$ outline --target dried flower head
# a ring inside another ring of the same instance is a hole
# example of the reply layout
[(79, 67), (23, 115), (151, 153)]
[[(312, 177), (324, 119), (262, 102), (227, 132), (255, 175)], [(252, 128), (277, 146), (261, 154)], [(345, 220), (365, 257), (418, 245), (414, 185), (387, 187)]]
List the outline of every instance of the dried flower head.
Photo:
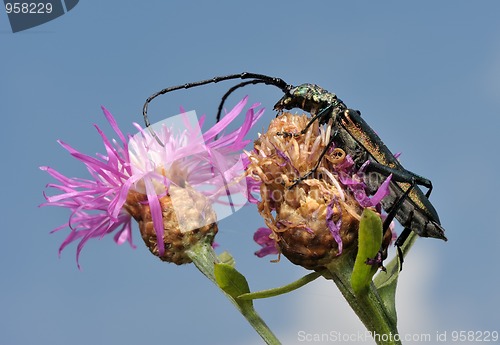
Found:
[[(363, 208), (377, 206), (380, 201), (388, 192), (389, 179), (385, 181), (374, 197), (366, 196), (362, 175), (364, 167), (358, 171), (351, 157), (340, 148), (331, 147), (319, 165), (316, 176), (300, 179), (315, 167), (324, 148), (328, 145), (330, 136), (330, 126), (320, 126), (318, 121), (314, 122), (303, 136), (299, 134), (311, 120), (305, 115), (295, 115), (285, 112), (272, 121), (267, 132), (261, 135), (256, 141), (252, 152), (247, 153), (250, 161), (247, 171), (247, 176), (258, 183), (253, 183), (254, 189), (258, 188), (260, 193), (258, 209), (270, 230), (256, 232), (256, 241), (263, 247), (258, 253), (282, 252), (293, 263), (312, 269), (320, 268), (329, 263), (345, 249), (356, 244), (360, 217)], [(265, 241), (266, 236), (274, 242)]]
[(204, 133), (200, 130), (204, 117), (192, 124), (184, 113), (181, 118), (186, 127), (179, 132), (165, 125), (155, 130), (156, 136), (136, 125), (140, 133), (127, 141), (112, 115), (103, 107), (104, 115), (121, 141), (110, 141), (96, 125), (106, 150), (106, 155), (98, 154), (96, 158), (85, 155), (59, 140), (61, 145), (86, 166), (91, 175), (91, 179), (69, 178), (49, 167), (40, 167), (61, 183), (46, 185), (61, 192), (52, 196), (44, 195), (47, 201), (40, 206), (57, 206), (69, 209), (71, 213), (69, 220), (52, 232), (70, 228), (70, 233), (60, 247), (59, 253), (70, 243), (78, 239), (77, 260), (83, 247), (89, 239), (102, 237), (117, 230), (114, 240), (119, 244), (128, 242), (132, 245), (131, 217), (138, 222), (142, 237), (151, 252), (166, 261), (182, 264), (191, 261), (184, 251), (198, 241), (212, 242), (217, 231), (215, 205), (226, 202), (227, 193), (238, 191), (246, 194), (247, 190), (243, 174), (245, 161), (238, 165), (240, 153), (248, 142), (244, 137), (262, 114), (264, 109), (255, 112), (256, 104), (249, 108), (242, 127), (227, 134), (221, 134), (233, 120), (241, 113), (247, 102), (245, 96), (220, 122)]

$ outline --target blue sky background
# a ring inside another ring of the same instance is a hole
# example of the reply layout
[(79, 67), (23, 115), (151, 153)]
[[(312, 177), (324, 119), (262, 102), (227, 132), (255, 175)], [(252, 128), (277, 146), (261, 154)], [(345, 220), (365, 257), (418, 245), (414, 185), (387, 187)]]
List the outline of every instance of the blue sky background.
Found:
[[(0, 344), (12, 345), (45, 344), (137, 344), (147, 342), (197, 344), (256, 344), (261, 340), (227, 300), (194, 267), (165, 264), (148, 253), (135, 227), (136, 250), (114, 244), (111, 237), (88, 242), (81, 255), (82, 272), (76, 268), (74, 244), (68, 247), (58, 259), (57, 250), (67, 233), (48, 234), (69, 217), (65, 209), (39, 208), (45, 184), (53, 181), (37, 167), (47, 164), (68, 175), (86, 177), (86, 170), (55, 142), (60, 138), (87, 154), (104, 151), (93, 123), (112, 135), (99, 107), (103, 104), (113, 113), (124, 132), (133, 133), (132, 121), (141, 123), (142, 102), (152, 93), (164, 87), (242, 71), (251, 71), (281, 77), (291, 84), (316, 83), (337, 94), (352, 108), (358, 109), (394, 152), (401, 152), (405, 167), (431, 179), (435, 185), (431, 198), (446, 229), (449, 242), (421, 238), (408, 257), (398, 288), (399, 329), (402, 334), (447, 333), (450, 344), (452, 331), (500, 331), (498, 316), (500, 305), (498, 255), (500, 236), (498, 221), (500, 100), (500, 4), (495, 1), (422, 1), (403, 4), (399, 2), (335, 1), (237, 2), (95, 1), (81, 1), (73, 10), (58, 19), (24, 32), (12, 34), (4, 11), (0, 13), (0, 113), (2, 117), (2, 207), (0, 249)], [(297, 333), (355, 333), (363, 328), (332, 282), (317, 281), (296, 292), (255, 304), (267, 323), (286, 344), (300, 344)], [(283, 285), (307, 273), (283, 259), (278, 265), (255, 257), (252, 233), (264, 223), (252, 205), (220, 223), (219, 243), (236, 257), (238, 269), (248, 277), (253, 291)], [(151, 106), (152, 122), (177, 113), (180, 105), (213, 119), (219, 99), (231, 82), (170, 94)], [(234, 105), (244, 93), (253, 101), (261, 101), (268, 111), (256, 130), (262, 130), (273, 116), (272, 105), (281, 95), (276, 88), (251, 85), (229, 100)]]

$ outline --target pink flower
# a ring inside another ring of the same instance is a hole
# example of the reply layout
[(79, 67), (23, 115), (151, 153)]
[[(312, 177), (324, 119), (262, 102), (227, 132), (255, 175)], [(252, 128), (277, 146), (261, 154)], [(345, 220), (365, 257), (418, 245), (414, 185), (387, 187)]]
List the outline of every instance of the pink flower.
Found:
[[(203, 116), (195, 127), (186, 122), (186, 129), (177, 135), (171, 128), (163, 127), (155, 132), (162, 143), (160, 144), (150, 132), (136, 125), (140, 134), (133, 138), (122, 133), (110, 112), (103, 107), (104, 115), (120, 141), (111, 140), (95, 125), (98, 132), (102, 139), (106, 152), (93, 157), (83, 154), (62, 141), (58, 141), (71, 155), (83, 163), (91, 175), (90, 179), (70, 178), (47, 166), (40, 169), (47, 172), (59, 182), (46, 185), (59, 192), (50, 196), (44, 193), (46, 202), (39, 206), (55, 206), (67, 208), (70, 212), (69, 220), (51, 232), (56, 232), (69, 227), (70, 232), (59, 248), (59, 255), (69, 243), (79, 240), (76, 253), (77, 264), (82, 248), (90, 238), (101, 238), (110, 233), (115, 233), (114, 239), (117, 244), (128, 242), (133, 247), (131, 223), (132, 217), (126, 204), (129, 192), (138, 192), (147, 195), (145, 203), (149, 205), (158, 243), (163, 243), (162, 238), (163, 233), (162, 214), (159, 198), (167, 194), (171, 184), (196, 186), (210, 181), (212, 188), (207, 194), (214, 202), (218, 201), (229, 183), (239, 188), (238, 181), (246, 178), (237, 179), (238, 169), (221, 170), (227, 162), (224, 158), (239, 156), (241, 151), (249, 141), (243, 138), (263, 113), (264, 109), (254, 112), (259, 103), (252, 105), (247, 111), (243, 125), (238, 129), (227, 134), (222, 133), (233, 120), (241, 113), (247, 102), (246, 96), (218, 123), (204, 133), (199, 130), (205, 120)], [(223, 172), (222, 180), (224, 184), (214, 177), (214, 171)], [(157, 246), (161, 256), (165, 250), (163, 246)]]

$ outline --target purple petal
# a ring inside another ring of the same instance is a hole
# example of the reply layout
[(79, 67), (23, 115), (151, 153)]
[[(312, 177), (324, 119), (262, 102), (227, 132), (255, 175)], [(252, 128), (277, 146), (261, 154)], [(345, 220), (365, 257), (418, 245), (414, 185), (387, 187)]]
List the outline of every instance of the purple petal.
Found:
[(163, 240), (163, 234), (164, 230), (163, 223), (162, 211), (160, 203), (152, 182), (150, 179), (145, 179), (146, 192), (148, 201), (150, 208), (154, 228), (157, 238), (158, 248), (159, 252), (159, 256), (163, 256), (165, 251)]
[(125, 137), (119, 128), (116, 121), (110, 112), (103, 106), (101, 106), (101, 107), (108, 122), (111, 126), (112, 128), (117, 134), (124, 145), (125, 151), (127, 151), (128, 150), (127, 145), (127, 141)]
[(372, 207), (378, 204), (382, 201), (383, 197), (384, 198), (390, 194), (390, 190), (389, 188), (392, 177), (391, 173), (379, 187), (377, 191), (371, 198)]
[(209, 142), (212, 139), (224, 129), (239, 115), (246, 104), (248, 100), (248, 96), (246, 96), (225, 116), (215, 125), (204, 134), (203, 137), (205, 142)]
[(275, 240), (268, 237), (273, 233), (269, 228), (261, 227), (255, 232), (253, 237), (254, 241), (262, 247), (261, 249), (255, 252), (255, 255), (261, 258), (267, 255), (274, 254), (278, 254), (279, 252), (276, 246)]
[(338, 208), (340, 213), (341, 211), (340, 205), (334, 197), (327, 206), (327, 214), (326, 219), (327, 225), (332, 235), (338, 246), (338, 251), (337, 255), (341, 254), (343, 249), (343, 245), (342, 240), (340, 235), (340, 231), (342, 215), (339, 216), (339, 221), (335, 222), (333, 220), (334, 211), (333, 205), (335, 204)]

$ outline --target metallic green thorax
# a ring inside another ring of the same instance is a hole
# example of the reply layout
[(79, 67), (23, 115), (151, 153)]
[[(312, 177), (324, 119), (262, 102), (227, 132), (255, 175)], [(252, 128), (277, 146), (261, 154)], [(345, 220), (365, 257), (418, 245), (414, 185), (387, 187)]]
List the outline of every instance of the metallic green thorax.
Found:
[[(313, 115), (317, 114), (318, 111), (327, 107), (332, 107), (339, 110), (343, 110), (347, 108), (342, 101), (333, 93), (331, 93), (319, 86), (314, 84), (303, 84), (298, 86), (291, 88), (285, 96), (277, 102), (274, 108), (277, 110), (299, 108), (312, 114)], [(326, 123), (328, 120), (327, 118), (325, 122), (320, 119), (320, 123)]]

